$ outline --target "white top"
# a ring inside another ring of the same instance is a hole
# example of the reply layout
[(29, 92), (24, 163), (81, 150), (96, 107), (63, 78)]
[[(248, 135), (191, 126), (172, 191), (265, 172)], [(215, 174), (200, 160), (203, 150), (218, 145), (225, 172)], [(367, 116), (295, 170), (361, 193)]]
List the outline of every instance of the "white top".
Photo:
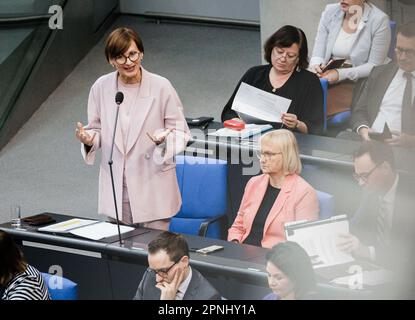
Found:
[[(379, 112), (375, 120), (372, 125), (372, 129), (377, 132), (383, 132), (385, 121), (387, 123), (391, 131), (401, 132), (401, 118), (403, 98), (407, 80), (402, 69), (398, 69), (397, 73), (391, 82), (384, 96), (380, 107)], [(412, 89), (412, 102), (415, 95), (414, 86)], [(412, 83), (412, 87), (414, 85), (415, 79), (413, 78)], [(411, 73), (415, 78), (415, 70)]]
[(358, 33), (358, 32), (351, 33), (347, 33), (343, 28), (341, 28), (334, 45), (332, 51), (332, 57), (335, 59), (346, 59), (346, 63), (351, 63), (350, 59), (350, 55), (353, 48), (354, 43), (356, 40)]
[(189, 267), (189, 273), (186, 279), (182, 282), (178, 288), (176, 295), (175, 300), (183, 300), (183, 298), (187, 290), (191, 280), (192, 276), (192, 270), (190, 266)]
[(124, 149), (124, 153), (127, 147), (128, 134), (130, 125), (130, 111), (132, 107), (136, 104), (140, 89), (140, 83), (134, 84), (127, 84), (123, 83), (119, 78), (118, 81), (118, 90), (124, 94), (124, 99), (120, 106), (119, 113), (119, 123), (121, 130), (123, 141)]

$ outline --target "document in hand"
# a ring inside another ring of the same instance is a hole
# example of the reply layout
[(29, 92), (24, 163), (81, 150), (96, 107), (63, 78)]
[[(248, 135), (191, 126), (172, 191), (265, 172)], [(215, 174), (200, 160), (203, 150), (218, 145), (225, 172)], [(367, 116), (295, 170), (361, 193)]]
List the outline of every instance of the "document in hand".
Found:
[[(117, 225), (105, 222), (75, 218), (69, 220), (48, 226), (37, 229), (41, 232), (60, 233), (69, 233), (81, 237), (93, 240), (101, 240), (101, 239), (113, 236), (118, 235)], [(121, 234), (134, 230), (134, 227), (124, 226), (120, 226), (120, 230)]]
[(292, 100), (267, 92), (242, 82), (236, 94), (232, 105), (232, 109), (240, 113), (262, 120), (279, 123), (282, 122), (281, 117), (282, 113), (287, 112)]
[(260, 133), (268, 130), (273, 128), (270, 124), (263, 125), (251, 124), (247, 124), (243, 130), (239, 130), (239, 131), (227, 128), (222, 128), (212, 133), (208, 132), (208, 135), (212, 136), (227, 137), (231, 137), (246, 138)]
[(339, 215), (328, 219), (309, 222), (295, 222), (285, 224), (285, 229), (287, 240), (297, 242), (307, 252), (311, 259), (312, 264), (315, 269), (323, 267), (333, 266), (350, 262), (355, 260), (352, 256), (341, 251), (336, 247), (337, 238), (339, 234), (349, 234), (349, 224), (346, 215)]

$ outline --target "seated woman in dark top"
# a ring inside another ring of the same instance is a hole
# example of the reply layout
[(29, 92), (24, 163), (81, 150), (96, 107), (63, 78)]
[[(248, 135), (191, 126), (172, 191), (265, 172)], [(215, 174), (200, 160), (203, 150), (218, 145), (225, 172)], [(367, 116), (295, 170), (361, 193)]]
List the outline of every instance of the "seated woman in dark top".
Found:
[(266, 254), (266, 269), (268, 276), (268, 283), (273, 292), (262, 298), (265, 300), (283, 300), (306, 299), (311, 299), (316, 298), (316, 294), (315, 290), (316, 284), (314, 271), (311, 264), (310, 258), (303, 248), (295, 242), (288, 241), (274, 246), (271, 251)]
[(22, 253), (9, 234), (0, 230), (0, 285), (2, 293), (2, 300), (49, 300), (50, 298), (46, 285), (39, 271), (25, 262)]
[(247, 183), (237, 216), (228, 232), (228, 241), (254, 245), (270, 248), (278, 243), (286, 240), (284, 228), (284, 223), (301, 220), (317, 220), (319, 213), (319, 205), (316, 191), (300, 176), (301, 170), (301, 164), (296, 139), (293, 133), (285, 129), (271, 131), (262, 136), (260, 142), (260, 150), (258, 154), (261, 169), (263, 174), (251, 178)]
[(321, 134), (323, 126), (323, 91), (318, 77), (312, 73), (306, 70), (308, 66), (308, 49), (306, 36), (302, 30), (293, 26), (287, 25), (275, 32), (266, 42), (264, 46), (264, 58), (270, 64), (253, 67), (246, 72), (239, 82), (227, 104), (224, 107), (221, 118), (223, 121), (235, 118), (239, 119), (237, 113), (232, 108), (233, 101), (241, 83), (244, 82), (257, 88), (280, 96), (292, 100), (291, 104), (287, 112), (282, 115), (282, 124), (273, 124), (277, 128), (282, 127), (304, 133)]

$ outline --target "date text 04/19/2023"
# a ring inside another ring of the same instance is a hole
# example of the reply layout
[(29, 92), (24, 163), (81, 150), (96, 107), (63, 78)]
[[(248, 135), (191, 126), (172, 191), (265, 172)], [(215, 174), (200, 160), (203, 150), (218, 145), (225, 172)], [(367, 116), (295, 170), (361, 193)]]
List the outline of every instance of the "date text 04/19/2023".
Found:
[(226, 305), (206, 304), (202, 305), (202, 308), (185, 307), (177, 306), (170, 306), (166, 303), (165, 306), (160, 306), (158, 312), (159, 315), (183, 315), (188, 318), (192, 313), (192, 312), (203, 315), (255, 315), (256, 313), (255, 309), (253, 305)]

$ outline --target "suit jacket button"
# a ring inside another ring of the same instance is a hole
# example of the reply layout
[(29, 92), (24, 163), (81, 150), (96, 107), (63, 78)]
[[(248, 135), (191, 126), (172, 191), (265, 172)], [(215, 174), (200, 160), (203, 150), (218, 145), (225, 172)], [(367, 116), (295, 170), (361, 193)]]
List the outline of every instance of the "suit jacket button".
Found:
[(150, 159), (150, 155), (147, 153), (145, 153), (145, 159), (148, 159), (146, 160)]

